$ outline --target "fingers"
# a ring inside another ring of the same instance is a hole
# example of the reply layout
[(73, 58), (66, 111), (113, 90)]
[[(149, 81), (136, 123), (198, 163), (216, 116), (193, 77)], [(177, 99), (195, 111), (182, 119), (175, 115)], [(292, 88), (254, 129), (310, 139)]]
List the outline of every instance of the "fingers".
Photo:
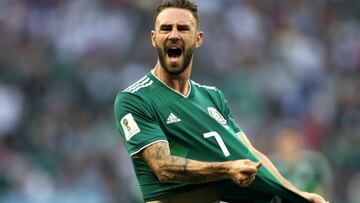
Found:
[(242, 172), (257, 173), (257, 169), (261, 167), (262, 163), (261, 161), (257, 162), (255, 162), (248, 160), (244, 160), (242, 164), (244, 168), (244, 171)]
[(320, 202), (323, 203), (330, 203), (321, 197), (320, 198)]
[(262, 162), (261, 161), (257, 162), (255, 162), (248, 160), (239, 160), (233, 162), (233, 168), (231, 173), (232, 175), (230, 176), (231, 178), (234, 182), (235, 183), (243, 187), (249, 186), (255, 179), (257, 173), (259, 168), (262, 166)]
[(254, 174), (250, 176), (242, 180), (241, 180), (239, 185), (243, 187), (246, 187), (251, 185), (254, 181), (256, 177), (256, 175)]
[(249, 175), (257, 173), (258, 169), (262, 166), (262, 162), (261, 161), (257, 162), (253, 162), (248, 160), (246, 160), (241, 172), (244, 173), (249, 174)]
[(249, 166), (256, 167), (254, 168), (259, 169), (262, 165), (262, 161), (255, 162), (248, 160), (244, 160), (244, 165)]
[(257, 173), (257, 168), (253, 166), (243, 166), (241, 169), (240, 173), (246, 174), (249, 175)]
[(245, 183), (250, 182), (250, 183), (253, 182), (255, 180), (256, 174), (252, 174), (252, 175), (242, 180), (244, 181), (241, 181)]
[(304, 197), (308, 199), (314, 203), (329, 203), (329, 201), (327, 201), (321, 196), (317, 194), (313, 193), (304, 192), (303, 195), (304, 193)]
[(235, 175), (235, 180), (234, 182), (239, 185), (243, 187), (247, 187), (247, 186), (251, 185), (251, 183), (255, 180), (256, 176), (256, 173), (239, 173), (239, 175), (238, 173), (236, 177)]
[(324, 198), (319, 195), (315, 194), (314, 196), (316, 197), (314, 198), (316, 203), (328, 203)]

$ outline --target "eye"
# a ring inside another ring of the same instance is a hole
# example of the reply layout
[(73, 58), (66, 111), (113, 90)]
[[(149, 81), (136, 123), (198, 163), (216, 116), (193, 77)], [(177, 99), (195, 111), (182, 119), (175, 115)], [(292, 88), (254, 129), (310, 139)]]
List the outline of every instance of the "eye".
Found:
[(187, 25), (181, 25), (177, 26), (177, 29), (180, 31), (189, 31), (190, 29), (191, 28)]
[(161, 25), (160, 28), (161, 31), (171, 31), (172, 30), (172, 26), (168, 25)]

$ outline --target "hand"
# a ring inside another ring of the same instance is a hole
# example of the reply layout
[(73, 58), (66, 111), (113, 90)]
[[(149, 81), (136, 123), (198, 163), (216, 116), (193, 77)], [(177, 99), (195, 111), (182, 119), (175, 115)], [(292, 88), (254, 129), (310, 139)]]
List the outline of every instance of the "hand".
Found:
[(250, 185), (255, 179), (255, 177), (258, 171), (258, 168), (262, 165), (261, 161), (257, 162), (255, 162), (248, 160), (237, 160), (231, 162), (230, 167), (228, 172), (230, 178), (234, 183), (243, 187), (246, 187)]
[(313, 202), (314, 203), (330, 203), (327, 201), (325, 201), (325, 199), (319, 195), (314, 193), (302, 192), (301, 194), (307, 199)]

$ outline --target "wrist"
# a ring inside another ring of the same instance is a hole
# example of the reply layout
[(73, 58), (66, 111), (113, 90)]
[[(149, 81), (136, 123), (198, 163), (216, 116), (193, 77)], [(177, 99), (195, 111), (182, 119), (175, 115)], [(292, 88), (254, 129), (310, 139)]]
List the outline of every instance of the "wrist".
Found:
[(213, 164), (212, 167), (214, 169), (213, 172), (216, 173), (224, 179), (231, 179), (231, 169), (230, 171), (231, 167), (232, 161), (228, 161), (224, 162), (218, 162), (217, 164)]

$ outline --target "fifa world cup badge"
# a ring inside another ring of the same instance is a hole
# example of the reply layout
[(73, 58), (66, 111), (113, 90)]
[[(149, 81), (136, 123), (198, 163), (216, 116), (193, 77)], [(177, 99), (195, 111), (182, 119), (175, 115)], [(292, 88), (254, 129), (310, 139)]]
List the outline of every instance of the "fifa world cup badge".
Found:
[(120, 123), (125, 134), (125, 137), (127, 141), (131, 139), (134, 135), (140, 132), (140, 129), (137, 124), (131, 113), (128, 113), (130, 114), (126, 114), (121, 120)]

